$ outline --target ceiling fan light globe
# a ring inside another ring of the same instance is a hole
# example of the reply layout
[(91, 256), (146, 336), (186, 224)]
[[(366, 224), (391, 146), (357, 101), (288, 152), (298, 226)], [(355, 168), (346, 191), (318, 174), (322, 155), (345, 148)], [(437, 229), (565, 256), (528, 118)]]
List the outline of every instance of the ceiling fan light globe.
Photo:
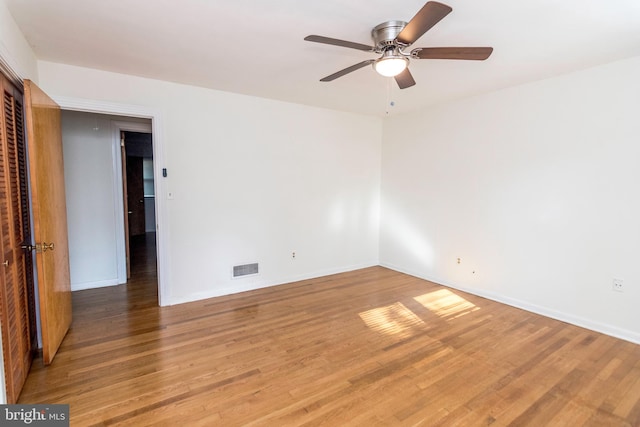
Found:
[(390, 57), (384, 58), (384, 57), (375, 61), (373, 65), (375, 70), (381, 75), (387, 77), (394, 77), (400, 74), (407, 68), (408, 64), (408, 59), (401, 57)]

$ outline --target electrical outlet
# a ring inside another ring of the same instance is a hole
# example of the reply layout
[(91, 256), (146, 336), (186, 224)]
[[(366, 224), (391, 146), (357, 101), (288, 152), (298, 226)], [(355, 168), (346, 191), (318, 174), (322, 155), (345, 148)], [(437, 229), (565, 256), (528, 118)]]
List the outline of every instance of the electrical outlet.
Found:
[(624, 291), (624, 283), (623, 279), (618, 279), (614, 278), (612, 284), (612, 289), (613, 291), (622, 292)]
[(295, 259), (296, 257), (296, 253), (294, 250), (292, 253), (292, 259)]

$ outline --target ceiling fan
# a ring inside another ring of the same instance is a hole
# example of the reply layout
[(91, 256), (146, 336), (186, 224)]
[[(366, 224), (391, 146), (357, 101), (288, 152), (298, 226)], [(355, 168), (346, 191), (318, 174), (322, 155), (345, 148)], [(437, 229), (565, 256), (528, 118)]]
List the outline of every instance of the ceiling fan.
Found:
[(369, 59), (346, 68), (323, 78), (319, 81), (326, 82), (331, 81), (371, 64), (379, 74), (389, 77), (394, 77), (401, 90), (412, 86), (416, 83), (408, 68), (410, 59), (447, 59), (470, 60), (485, 60), (491, 55), (493, 47), (441, 47), (415, 48), (408, 52), (404, 51), (436, 24), (452, 11), (451, 7), (435, 1), (428, 1), (421, 9), (408, 23), (403, 21), (388, 21), (380, 24), (373, 28), (371, 35), (375, 45), (373, 46), (327, 37), (315, 35), (309, 35), (303, 40), (344, 47), (376, 53), (382, 55), (377, 59)]

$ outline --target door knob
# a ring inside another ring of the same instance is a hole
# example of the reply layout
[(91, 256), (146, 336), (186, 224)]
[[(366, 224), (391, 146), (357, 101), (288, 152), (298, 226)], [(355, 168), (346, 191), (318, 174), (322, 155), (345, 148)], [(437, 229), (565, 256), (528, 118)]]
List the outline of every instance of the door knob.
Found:
[(2, 264), (4, 267), (8, 267), (9, 263), (9, 260), (5, 260)]

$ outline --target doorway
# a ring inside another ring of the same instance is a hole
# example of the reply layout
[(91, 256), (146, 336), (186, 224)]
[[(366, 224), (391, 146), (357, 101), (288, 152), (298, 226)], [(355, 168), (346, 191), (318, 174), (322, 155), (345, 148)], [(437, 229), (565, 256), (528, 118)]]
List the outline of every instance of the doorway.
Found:
[[(62, 115), (62, 127), (64, 151), (65, 185), (67, 189), (67, 207), (69, 218), (69, 238), (71, 277), (71, 288), (75, 291), (129, 283), (130, 239), (138, 236), (154, 238), (153, 247), (157, 247), (155, 240), (155, 187), (151, 120), (129, 117), (63, 110)], [(157, 268), (156, 258), (145, 257), (153, 264), (149, 268)], [(154, 285), (158, 293), (158, 282)], [(144, 236), (148, 230), (150, 235)]]
[(155, 271), (157, 261), (155, 253), (156, 244), (155, 195), (153, 153), (153, 141), (152, 134), (144, 132), (121, 131), (121, 146), (123, 174), (123, 197), (126, 208), (125, 223), (127, 263), (127, 280), (140, 273), (148, 274), (151, 270)]
[[(121, 119), (125, 118), (146, 119), (150, 122), (150, 130), (153, 135), (153, 148), (155, 187), (156, 244), (157, 266), (157, 298), (159, 306), (164, 306), (170, 304), (168, 279), (170, 275), (169, 269), (168, 242), (169, 229), (166, 202), (168, 189), (164, 150), (164, 123), (162, 113), (151, 107), (69, 97), (54, 97), (55, 101), (66, 111), (88, 112), (103, 115), (111, 115)], [(119, 143), (120, 139), (119, 130), (114, 127), (113, 139), (118, 143), (112, 147), (115, 152), (120, 153)], [(122, 174), (121, 164), (116, 173)], [(122, 191), (118, 195), (122, 201)], [(134, 129), (124, 129), (126, 130), (137, 131)], [(124, 273), (126, 277), (126, 267)], [(122, 208), (119, 212), (123, 212)]]

